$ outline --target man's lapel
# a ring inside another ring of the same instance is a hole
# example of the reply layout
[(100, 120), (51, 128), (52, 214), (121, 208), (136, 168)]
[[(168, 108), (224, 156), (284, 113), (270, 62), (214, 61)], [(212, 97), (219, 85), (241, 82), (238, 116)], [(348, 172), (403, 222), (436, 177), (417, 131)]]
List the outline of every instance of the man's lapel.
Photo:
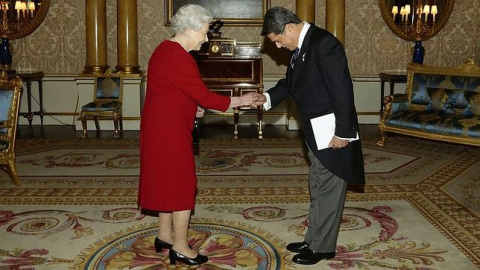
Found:
[(290, 72), (290, 75), (289, 73), (291, 79), (290, 84), (292, 90), (294, 89), (295, 85), (299, 78), (303, 68), (306, 58), (309, 57), (310, 45), (309, 41), (313, 32), (313, 25), (311, 25), (307, 32), (305, 37), (303, 41), (302, 47), (296, 60), (294, 64), (294, 68), (293, 69), (289, 66), (287, 73)]

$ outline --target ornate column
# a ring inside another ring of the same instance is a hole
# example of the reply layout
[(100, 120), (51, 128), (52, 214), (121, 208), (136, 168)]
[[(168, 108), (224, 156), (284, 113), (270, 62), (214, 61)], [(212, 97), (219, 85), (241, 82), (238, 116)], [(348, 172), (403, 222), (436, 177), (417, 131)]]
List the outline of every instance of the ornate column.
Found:
[(109, 66), (107, 64), (107, 45), (106, 16), (106, 0), (86, 0), (86, 64), (83, 71), (83, 74), (103, 73)]
[(315, 0), (297, 0), (296, 3), (296, 15), (303, 21), (311, 22), (315, 22)]
[(116, 67), (117, 71), (122, 71), (126, 74), (141, 74), (140, 68), (138, 64), (138, 41), (137, 18), (137, 0), (117, 0), (117, 26), (118, 30), (117, 37), (117, 44), (118, 64)]
[(326, 29), (339, 39), (345, 45), (345, 0), (326, 0)]

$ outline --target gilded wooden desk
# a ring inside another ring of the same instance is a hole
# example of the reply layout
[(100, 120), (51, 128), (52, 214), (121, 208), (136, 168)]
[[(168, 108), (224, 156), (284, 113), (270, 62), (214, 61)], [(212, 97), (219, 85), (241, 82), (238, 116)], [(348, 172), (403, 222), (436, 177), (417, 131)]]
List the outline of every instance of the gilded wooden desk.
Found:
[[(250, 92), (263, 93), (263, 60), (261, 56), (222, 56), (214, 57), (194, 55), (203, 80), (210, 90), (228, 96), (240, 96), (246, 93)], [(255, 113), (258, 117), (258, 138), (262, 138), (263, 109), (261, 105), (256, 108), (244, 107), (238, 107), (233, 109), (234, 117), (234, 137), (238, 139), (238, 130), (240, 111), (247, 113)]]

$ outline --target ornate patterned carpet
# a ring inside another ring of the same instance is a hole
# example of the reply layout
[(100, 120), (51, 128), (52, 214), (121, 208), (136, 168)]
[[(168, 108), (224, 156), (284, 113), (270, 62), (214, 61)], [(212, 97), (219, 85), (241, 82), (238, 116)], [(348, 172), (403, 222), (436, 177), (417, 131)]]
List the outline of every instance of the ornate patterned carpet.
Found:
[[(303, 240), (308, 220), (308, 195), (307, 162), (304, 158), (302, 141), (298, 139), (274, 139), (202, 140), (200, 154), (197, 158), (197, 170), (199, 177), (197, 205), (189, 234), (189, 245), (209, 257), (210, 261), (196, 269), (478, 269), (480, 265), (480, 149), (403, 137), (391, 137), (384, 148), (377, 147), (372, 139), (364, 138), (364, 151), (367, 181), (364, 193), (349, 191), (335, 258), (311, 267), (297, 265), (290, 262), (293, 255), (284, 248), (288, 242)], [(153, 240), (157, 232), (156, 216), (138, 211), (136, 203), (139, 164), (138, 141), (133, 139), (55, 140), (23, 139), (18, 142), (18, 166), (23, 185), (19, 187), (13, 186), (6, 173), (0, 171), (0, 269), (173, 269), (166, 254), (154, 252)], [(188, 269), (179, 264), (177, 269)]]

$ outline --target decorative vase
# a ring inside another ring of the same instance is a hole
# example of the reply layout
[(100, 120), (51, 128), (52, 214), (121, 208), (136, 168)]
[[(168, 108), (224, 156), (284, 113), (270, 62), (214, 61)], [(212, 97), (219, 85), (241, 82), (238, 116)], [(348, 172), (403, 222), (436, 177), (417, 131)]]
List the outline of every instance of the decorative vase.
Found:
[(425, 48), (422, 46), (422, 42), (421, 41), (417, 41), (416, 40), (415, 45), (413, 48), (412, 58), (412, 62), (416, 63), (423, 64), (425, 52)]
[(10, 49), (9, 38), (4, 37), (2, 38), (2, 42), (0, 45), (0, 63), (2, 67), (2, 70), (9, 71), (11, 70), (12, 64), (12, 55)]

